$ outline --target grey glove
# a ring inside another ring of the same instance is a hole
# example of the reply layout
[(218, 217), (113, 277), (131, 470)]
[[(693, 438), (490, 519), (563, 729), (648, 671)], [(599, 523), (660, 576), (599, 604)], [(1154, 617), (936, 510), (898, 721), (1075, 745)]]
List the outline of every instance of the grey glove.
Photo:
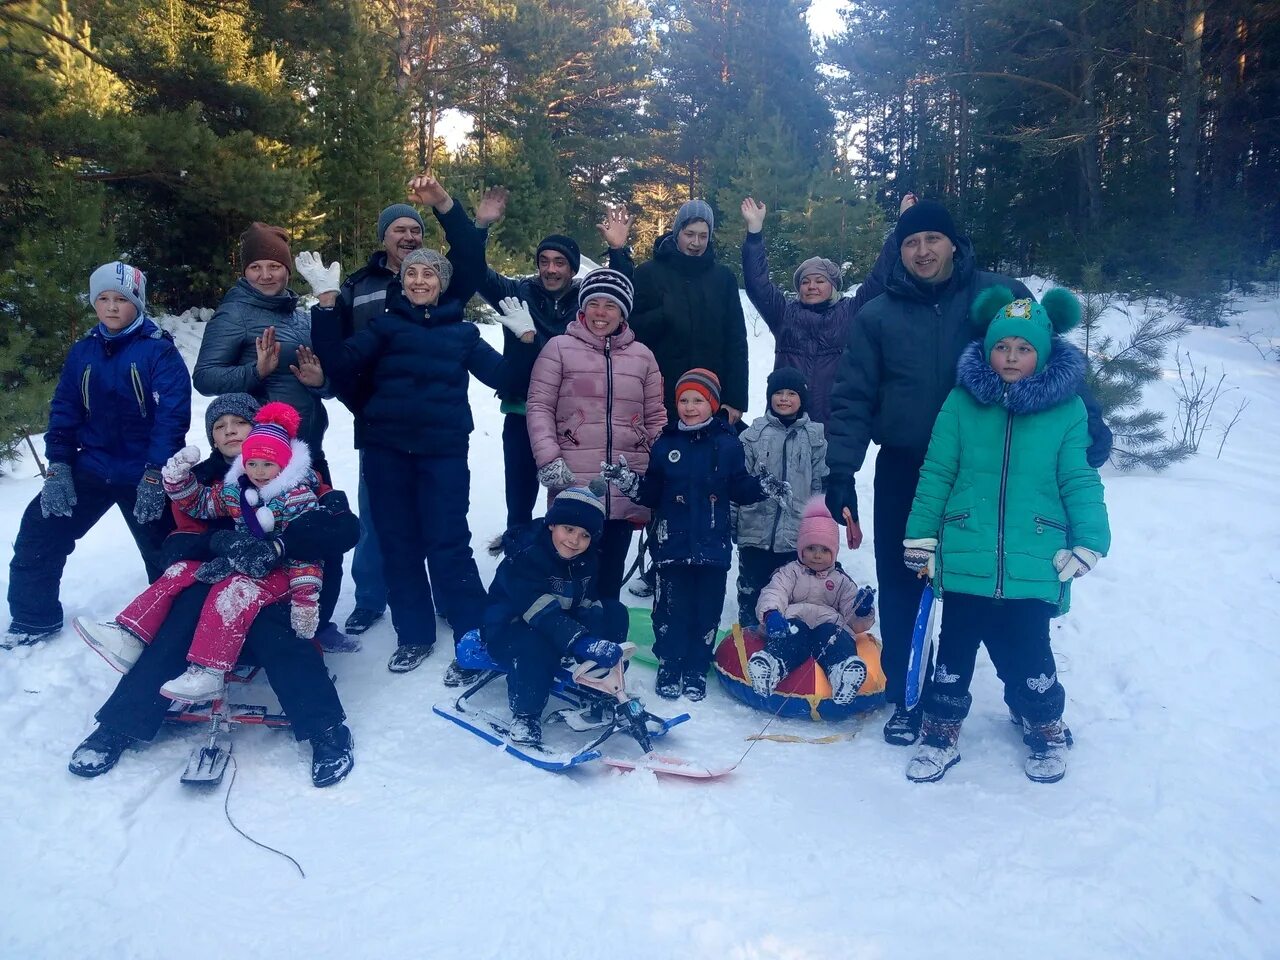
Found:
[(631, 470), (624, 455), (619, 455), (618, 464), (612, 464), (602, 461), (600, 474), (602, 478), (614, 484), (623, 495), (632, 500), (638, 495), (640, 483), (640, 476)]
[(51, 516), (70, 517), (77, 502), (77, 497), (74, 485), (72, 468), (69, 464), (58, 462), (50, 462), (46, 470), (46, 476), (40, 495), (40, 500), (42, 516), (47, 519)]
[(788, 481), (775, 478), (771, 474), (764, 472), (758, 476), (761, 488), (765, 495), (780, 505), (785, 505), (791, 496), (791, 486)]
[(250, 534), (224, 530), (214, 534), (210, 540), (211, 548), (228, 562), (236, 571), (255, 579), (264, 577), (279, 565), (283, 557), (283, 546), (277, 538), (259, 539)]
[(169, 502), (162, 484), (161, 470), (157, 468), (148, 468), (139, 482), (136, 493), (133, 515), (137, 523), (144, 524), (158, 520), (163, 514)]
[(577, 485), (578, 481), (563, 458), (558, 458), (538, 469), (537, 475), (540, 484), (551, 489), (565, 488)]
[(200, 565), (194, 573), (194, 577), (197, 581), (208, 584), (216, 584), (236, 573), (234, 568), (226, 557), (218, 556)]

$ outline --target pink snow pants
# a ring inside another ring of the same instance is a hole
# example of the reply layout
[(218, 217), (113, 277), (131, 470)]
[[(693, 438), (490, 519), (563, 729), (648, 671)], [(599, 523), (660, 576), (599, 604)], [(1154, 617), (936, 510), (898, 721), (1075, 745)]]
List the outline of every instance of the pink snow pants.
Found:
[[(237, 573), (214, 585), (204, 603), (187, 659), (192, 663), (229, 671), (235, 666), (249, 629), (261, 609), (290, 596), (290, 574), (278, 567), (259, 580)], [(116, 617), (116, 621), (149, 644), (168, 615), (177, 595), (197, 582), (194, 575), (201, 564), (195, 561), (179, 561), (166, 569), (159, 579), (136, 598)]]

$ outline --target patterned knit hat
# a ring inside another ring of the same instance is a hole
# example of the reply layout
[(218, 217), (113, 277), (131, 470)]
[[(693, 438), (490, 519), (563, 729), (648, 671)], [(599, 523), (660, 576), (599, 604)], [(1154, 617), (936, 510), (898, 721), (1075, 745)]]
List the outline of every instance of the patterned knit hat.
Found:
[(1000, 286), (986, 289), (976, 298), (971, 309), (971, 318), (978, 325), (987, 324), (984, 339), (984, 351), (988, 358), (996, 343), (1007, 337), (1019, 337), (1028, 341), (1037, 351), (1036, 374), (1044, 369), (1050, 356), (1054, 333), (1064, 333), (1079, 324), (1081, 317), (1081, 307), (1075, 296), (1065, 289), (1055, 287), (1044, 294), (1042, 304), (1032, 299), (1015, 299), (1008, 288)]
[(425, 226), (421, 216), (415, 208), (405, 203), (396, 203), (384, 208), (379, 215), (377, 223), (377, 235), (380, 243), (384, 240), (387, 229), (397, 220), (403, 218), (413, 219), (425, 232)]
[(713, 233), (715, 228), (715, 219), (711, 206), (703, 199), (691, 199), (683, 204), (678, 210), (674, 220), (672, 230), (673, 234), (678, 235), (685, 226), (696, 220), (703, 220), (708, 224), (708, 233)]
[(146, 314), (146, 278), (141, 270), (119, 261), (114, 261), (103, 265), (94, 270), (89, 279), (90, 302), (92, 304), (102, 292), (119, 292), (135, 306), (139, 317)]
[(710, 405), (713, 414), (720, 409), (720, 381), (714, 372), (704, 368), (694, 368), (681, 375), (677, 382), (674, 395), (677, 401), (682, 394), (689, 390), (694, 390), (706, 398)]
[(234, 415), (252, 424), (260, 409), (260, 402), (248, 393), (227, 393), (215, 397), (207, 407), (205, 416), (206, 432), (211, 446), (216, 448), (213, 435), (213, 429), (218, 419), (226, 415)]
[(822, 495), (811, 497), (805, 506), (797, 536), (797, 556), (802, 559), (805, 547), (812, 545), (822, 545), (830, 550), (834, 559), (838, 555), (840, 544), (839, 528), (829, 512)]
[(580, 527), (588, 531), (594, 542), (603, 535), (605, 516), (604, 504), (598, 496), (586, 487), (570, 487), (559, 493), (551, 504), (545, 519), (547, 525), (564, 524)]
[(254, 420), (254, 425), (241, 447), (241, 458), (246, 463), (253, 458), (273, 462), (282, 468), (289, 464), (292, 457), (291, 441), (295, 438), (302, 419), (299, 414), (290, 404), (276, 401), (266, 404), (258, 412)]
[(535, 266), (540, 255), (544, 250), (559, 253), (565, 257), (568, 262), (572, 272), (576, 275), (580, 268), (581, 262), (581, 256), (578, 244), (569, 236), (553, 234), (546, 237), (539, 243), (535, 253)]
[(601, 298), (617, 305), (621, 311), (623, 320), (627, 320), (633, 305), (634, 291), (632, 283), (623, 273), (607, 268), (598, 268), (588, 273), (581, 282), (578, 297), (580, 310), (584, 308), (590, 299)]
[(452, 263), (442, 254), (437, 251), (424, 247), (420, 247), (407, 254), (400, 264), (400, 276), (403, 277), (406, 270), (410, 265), (423, 264), (436, 273), (440, 283), (441, 296), (447, 289), (451, 280), (453, 269)]
[(241, 236), (239, 250), (240, 268), (242, 272), (252, 263), (261, 260), (266, 260), (282, 263), (290, 273), (294, 267), (287, 234), (282, 228), (255, 221)]

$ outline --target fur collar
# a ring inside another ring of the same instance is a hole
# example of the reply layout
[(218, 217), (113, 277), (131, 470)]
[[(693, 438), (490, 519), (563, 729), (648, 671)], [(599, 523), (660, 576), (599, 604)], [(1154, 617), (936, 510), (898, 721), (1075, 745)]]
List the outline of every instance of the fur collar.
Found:
[[(307, 478), (312, 466), (308, 445), (303, 440), (295, 439), (291, 443), (292, 456), (289, 463), (284, 467), (279, 475), (260, 490), (250, 487), (260, 495), (260, 503), (264, 503), (301, 485)], [(246, 474), (242, 455), (237, 455), (224, 477), (224, 484), (238, 486), (240, 478)]]
[(1014, 414), (1042, 412), (1062, 404), (1077, 394), (1084, 381), (1086, 362), (1083, 353), (1068, 341), (1056, 336), (1052, 339), (1052, 351), (1047, 364), (1041, 372), (1012, 384), (1006, 384), (988, 362), (981, 339), (971, 342), (963, 352), (957, 366), (957, 385), (967, 391), (981, 404), (1004, 407)]

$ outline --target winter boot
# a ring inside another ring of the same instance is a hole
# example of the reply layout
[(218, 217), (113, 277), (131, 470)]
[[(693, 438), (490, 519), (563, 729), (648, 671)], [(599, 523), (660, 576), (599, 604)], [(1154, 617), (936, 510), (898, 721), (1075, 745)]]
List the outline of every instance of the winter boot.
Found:
[(1033, 725), (1028, 721), (1025, 726), (1024, 740), (1032, 751), (1025, 764), (1026, 777), (1035, 782), (1052, 783), (1060, 781), (1065, 776), (1066, 752), (1072, 742), (1070, 732), (1062, 721), (1059, 719), (1045, 724)]
[(536, 716), (525, 714), (516, 714), (508, 730), (508, 738), (511, 743), (524, 746), (539, 746), (542, 741), (542, 735), (540, 721)]
[(786, 673), (785, 666), (779, 658), (763, 648), (750, 656), (747, 667), (753, 691), (759, 696), (767, 698), (772, 695), (778, 684)]
[(867, 675), (866, 663), (859, 657), (851, 656), (835, 664), (827, 671), (828, 679), (833, 692), (833, 699), (836, 704), (847, 705), (853, 702)]
[(906, 746), (914, 744), (919, 739), (922, 712), (919, 707), (909, 711), (902, 704), (895, 705), (893, 716), (886, 723), (883, 729), (883, 736), (887, 743)]
[(431, 653), (433, 649), (433, 643), (421, 644), (405, 644), (401, 643), (388, 660), (388, 670), (397, 673), (405, 673), (416, 669)]
[(88, 778), (100, 776), (113, 768), (123, 752), (132, 742), (132, 738), (112, 731), (100, 725), (75, 749), (68, 766), (70, 772), (78, 776)]
[(317, 787), (326, 787), (338, 783), (348, 775), (354, 765), (353, 746), (353, 738), (345, 724), (339, 724), (311, 738), (312, 748), (312, 775), (313, 785)]
[(125, 627), (115, 622), (95, 622), (83, 617), (76, 617), (73, 621), (73, 626), (78, 635), (113, 668), (123, 674), (128, 672), (140, 657), (145, 645), (140, 639)]
[(357, 636), (364, 633), (384, 616), (384, 612), (368, 608), (356, 607), (346, 620), (343, 631), (348, 635)]
[(161, 695), (173, 700), (190, 703), (200, 703), (222, 698), (225, 688), (225, 671), (218, 668), (208, 667), (192, 663), (182, 675), (167, 682), (160, 689)]
[(446, 687), (456, 687), (470, 685), (486, 672), (484, 670), (463, 668), (455, 658), (448, 667), (443, 678), (443, 682)]
[(683, 695), (690, 701), (702, 701), (706, 696), (707, 677), (705, 669), (694, 671), (686, 669), (683, 672)]
[(667, 700), (675, 700), (680, 697), (682, 685), (682, 676), (680, 666), (666, 661), (660, 661), (655, 682), (655, 693), (660, 697)]
[(946, 771), (961, 759), (957, 744), (962, 721), (946, 721), (930, 715), (924, 715), (920, 732), (921, 741), (916, 753), (906, 768), (906, 777), (913, 782), (934, 782), (942, 779)]
[(33, 645), (41, 641), (55, 637), (62, 630), (61, 626), (43, 630), (11, 625), (6, 632), (0, 636), (0, 649), (13, 649), (19, 646)]

